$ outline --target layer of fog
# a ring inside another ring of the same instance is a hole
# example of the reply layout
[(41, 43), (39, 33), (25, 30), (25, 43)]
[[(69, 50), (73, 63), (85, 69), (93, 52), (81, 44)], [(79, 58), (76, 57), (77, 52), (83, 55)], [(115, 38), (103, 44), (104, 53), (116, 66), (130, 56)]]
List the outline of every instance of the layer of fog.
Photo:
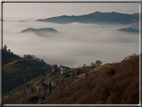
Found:
[[(7, 45), (11, 50), (13, 52), (22, 56), (25, 54), (32, 54), (40, 58), (44, 59), (47, 63), (52, 64), (59, 64), (66, 65), (72, 67), (77, 67), (81, 66), (85, 63), (89, 66), (91, 62), (95, 62), (96, 60), (100, 60), (104, 63), (106, 63), (119, 62), (123, 60), (123, 58), (134, 53), (138, 54), (139, 52), (139, 35), (134, 33), (133, 34), (129, 33), (123, 32), (118, 31), (118, 29), (128, 27), (129, 25), (108, 25), (101, 24), (103, 25), (93, 24), (83, 24), (77, 23), (63, 24), (59, 24), (43, 22), (28, 21), (23, 22), (15, 21), (4, 21), (3, 26), (3, 45)], [(23, 30), (29, 28), (51, 28), (51, 27), (60, 32), (62, 34), (60, 35), (54, 35), (50, 36), (44, 37), (39, 36), (33, 33), (19, 33)]]

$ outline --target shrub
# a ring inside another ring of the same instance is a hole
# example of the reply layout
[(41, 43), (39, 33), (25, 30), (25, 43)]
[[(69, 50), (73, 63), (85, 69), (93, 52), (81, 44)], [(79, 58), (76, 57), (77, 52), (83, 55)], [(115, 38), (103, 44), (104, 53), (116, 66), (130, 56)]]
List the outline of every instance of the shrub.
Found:
[(70, 77), (70, 74), (66, 74), (63, 76), (67, 77)]
[(38, 103), (43, 102), (43, 99), (40, 99), (39, 98)]
[(31, 96), (28, 100), (28, 102), (38, 101), (40, 99), (36, 96)]
[(42, 97), (42, 98), (45, 102), (45, 97), (43, 96)]

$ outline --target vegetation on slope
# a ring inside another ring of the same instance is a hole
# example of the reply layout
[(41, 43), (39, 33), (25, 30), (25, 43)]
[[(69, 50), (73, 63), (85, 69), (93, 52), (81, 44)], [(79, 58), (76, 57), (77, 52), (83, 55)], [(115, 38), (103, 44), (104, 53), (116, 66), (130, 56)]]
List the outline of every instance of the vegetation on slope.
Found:
[(78, 81), (74, 84), (71, 86), (67, 88), (63, 85), (59, 85), (56, 89), (54, 93), (47, 98), (46, 99), (46, 103), (57, 104), (138, 104), (139, 102), (139, 58), (138, 56), (134, 56), (129, 59), (124, 61), (119, 64), (114, 64), (109, 67), (108, 68), (101, 71), (100, 73), (92, 74)]
[[(48, 93), (48, 81), (46, 80), (42, 74), (41, 75), (34, 79), (33, 79), (30, 81), (24, 84), (17, 86), (19, 87), (14, 88), (9, 92), (5, 95), (3, 95), (3, 104), (27, 104), (36, 103), (38, 102), (33, 100), (35, 99), (32, 99), (34, 96), (39, 99), (42, 99), (44, 97), (45, 100), (45, 96), (44, 92), (47, 91)], [(43, 84), (46, 85), (46, 89), (44, 90), (45, 89), (40, 90), (42, 89), (39, 89), (38, 84), (42, 83), (41, 82), (45, 83)]]
[(101, 72), (103, 70), (111, 66), (110, 64), (105, 64), (103, 65), (91, 68), (89, 71), (89, 73)]
[(2, 90), (3, 88), (3, 93), (10, 91), (11, 89), (17, 87), (17, 86), (27, 82), (34, 78), (35, 78), (41, 74), (43, 74), (49, 70), (49, 72), (51, 68), (46, 64), (44, 62), (40, 62), (35, 60), (28, 60), (20, 59), (22, 60), (15, 61), (10, 63), (3, 66), (3, 74), (2, 72), (3, 80), (3, 85)]

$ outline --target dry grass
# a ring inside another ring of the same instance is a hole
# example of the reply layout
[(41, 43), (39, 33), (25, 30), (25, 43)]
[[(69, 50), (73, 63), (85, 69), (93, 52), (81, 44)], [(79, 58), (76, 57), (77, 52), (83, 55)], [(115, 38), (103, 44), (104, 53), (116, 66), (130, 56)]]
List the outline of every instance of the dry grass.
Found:
[(105, 64), (100, 66), (99, 66), (91, 69), (90, 72), (91, 73), (98, 71), (101, 71), (111, 66), (110, 64)]
[(82, 79), (85, 78), (85, 73), (83, 73), (75, 77), (78, 77), (78, 79)]

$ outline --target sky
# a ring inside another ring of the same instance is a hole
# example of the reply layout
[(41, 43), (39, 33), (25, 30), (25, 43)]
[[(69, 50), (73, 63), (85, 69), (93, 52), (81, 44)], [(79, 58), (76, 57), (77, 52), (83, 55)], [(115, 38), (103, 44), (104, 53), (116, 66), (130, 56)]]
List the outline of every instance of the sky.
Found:
[(80, 15), (92, 13), (96, 11), (105, 12), (110, 12), (114, 11), (124, 13), (130, 13), (128, 14), (137, 13), (139, 10), (139, 3), (3, 3), (3, 17), (5, 20), (8, 19), (12, 20), (17, 19), (25, 19), (25, 18), (30, 20), (35, 19), (42, 18), (46, 18), (55, 16), (66, 15)]

